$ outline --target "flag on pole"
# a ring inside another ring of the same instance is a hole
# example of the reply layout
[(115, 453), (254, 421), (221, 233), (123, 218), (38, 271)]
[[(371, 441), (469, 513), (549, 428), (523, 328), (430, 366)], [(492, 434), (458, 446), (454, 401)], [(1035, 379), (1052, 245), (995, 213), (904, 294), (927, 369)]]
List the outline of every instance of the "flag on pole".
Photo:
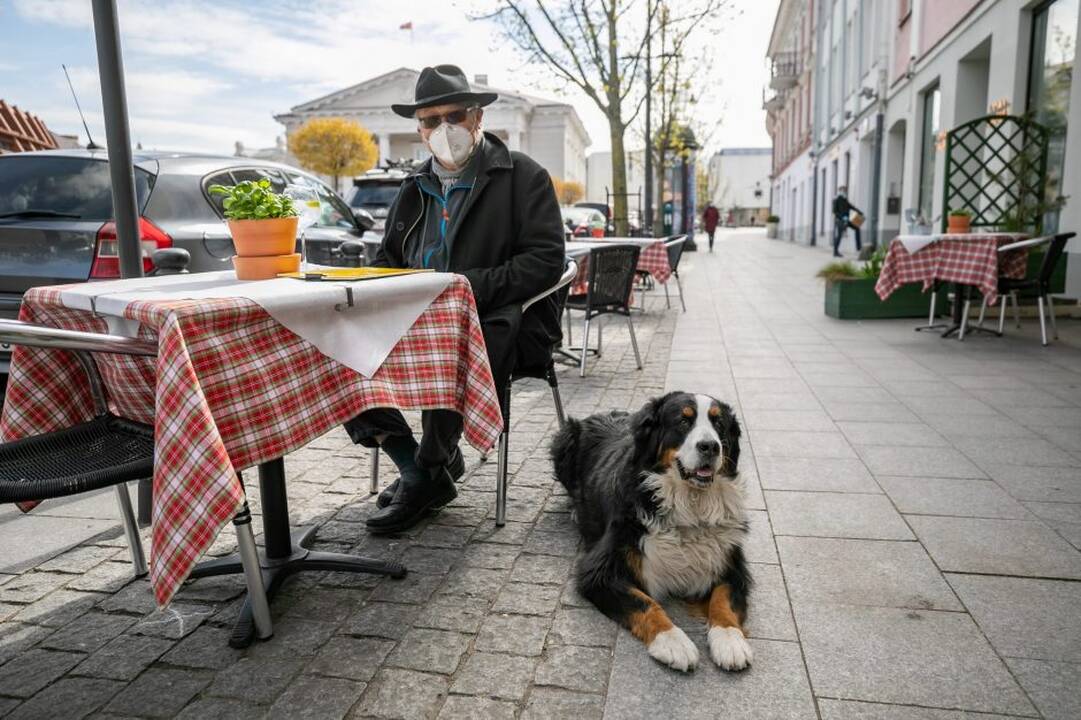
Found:
[(402, 30), (410, 30), (410, 32), (413, 28), (413, 25), (411, 21), (410, 21), (400, 25), (399, 29)]

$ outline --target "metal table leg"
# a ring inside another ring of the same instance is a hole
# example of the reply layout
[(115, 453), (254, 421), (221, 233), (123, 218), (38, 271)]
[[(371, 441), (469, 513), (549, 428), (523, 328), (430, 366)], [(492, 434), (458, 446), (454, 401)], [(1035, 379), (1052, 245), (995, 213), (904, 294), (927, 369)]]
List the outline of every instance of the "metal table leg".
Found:
[[(285, 579), (296, 572), (313, 570), (373, 573), (398, 578), (405, 577), (407, 570), (403, 564), (340, 553), (314, 551), (307, 549), (318, 530), (314, 525), (291, 531), (285, 482), (284, 462), (281, 458), (259, 465), (259, 480), (263, 522), (265, 551), (259, 557), (267, 598), (271, 600)], [(246, 596), (229, 642), (230, 646), (240, 648), (250, 646), (255, 636), (251, 600)], [(243, 569), (239, 553), (226, 557), (199, 563), (190, 575), (194, 578), (241, 573)]]

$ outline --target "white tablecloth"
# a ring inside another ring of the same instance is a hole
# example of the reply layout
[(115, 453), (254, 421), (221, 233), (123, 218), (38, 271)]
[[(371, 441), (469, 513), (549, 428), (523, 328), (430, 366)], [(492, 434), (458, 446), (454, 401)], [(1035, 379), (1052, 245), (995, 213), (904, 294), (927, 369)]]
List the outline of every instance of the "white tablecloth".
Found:
[[(370, 378), (424, 310), (446, 289), (453, 275), (445, 273), (425, 273), (353, 282), (326, 281), (312, 282), (286, 278), (258, 281), (238, 281), (232, 271), (217, 272), (130, 279), (84, 284), (61, 292), (61, 301), (66, 307), (92, 311), (105, 317), (112, 332), (134, 337), (138, 330), (138, 323), (123, 317), (127, 306), (133, 301), (158, 301), (245, 298), (258, 304), (278, 322), (319, 349), (324, 354)], [(365, 322), (378, 314), (379, 322)]]
[(927, 246), (942, 239), (948, 239), (958, 241), (962, 241), (978, 239), (982, 240), (999, 235), (1013, 237), (1017, 234), (1010, 233), (979, 232), (975, 233), (957, 234), (942, 233), (926, 235), (899, 235), (896, 239), (900, 241), (909, 253), (913, 254)]

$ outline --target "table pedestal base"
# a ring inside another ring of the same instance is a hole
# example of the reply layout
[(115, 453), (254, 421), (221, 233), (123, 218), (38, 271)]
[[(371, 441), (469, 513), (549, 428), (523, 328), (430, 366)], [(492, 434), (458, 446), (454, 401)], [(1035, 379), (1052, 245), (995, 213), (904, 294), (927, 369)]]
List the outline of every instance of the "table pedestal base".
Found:
[[(285, 579), (294, 573), (307, 570), (358, 572), (386, 575), (395, 578), (403, 578), (408, 570), (399, 563), (330, 552), (313, 551), (305, 547), (313, 541), (317, 528), (310, 526), (290, 531), (283, 462), (279, 459), (259, 466), (260, 492), (263, 516), (265, 552), (260, 553), (260, 564), (268, 600), (272, 599)], [(256, 636), (250, 599), (246, 596), (229, 641), (230, 647), (243, 648), (251, 644)], [(242, 573), (243, 569), (239, 554), (199, 563), (189, 577), (195, 578)]]

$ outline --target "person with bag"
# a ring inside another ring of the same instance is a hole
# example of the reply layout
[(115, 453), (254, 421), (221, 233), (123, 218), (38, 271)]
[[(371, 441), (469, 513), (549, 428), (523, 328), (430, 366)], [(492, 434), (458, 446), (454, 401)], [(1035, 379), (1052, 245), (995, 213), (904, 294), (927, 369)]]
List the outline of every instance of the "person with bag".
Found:
[[(832, 210), (834, 218), (833, 257), (843, 257), (839, 251), (840, 244), (847, 229), (852, 228), (855, 233), (855, 243), (857, 252), (861, 251), (861, 233), (860, 226), (863, 221), (863, 212), (847, 201), (845, 185), (838, 188), (838, 193), (833, 201)], [(856, 214), (850, 220), (850, 214), (853, 210)]]

